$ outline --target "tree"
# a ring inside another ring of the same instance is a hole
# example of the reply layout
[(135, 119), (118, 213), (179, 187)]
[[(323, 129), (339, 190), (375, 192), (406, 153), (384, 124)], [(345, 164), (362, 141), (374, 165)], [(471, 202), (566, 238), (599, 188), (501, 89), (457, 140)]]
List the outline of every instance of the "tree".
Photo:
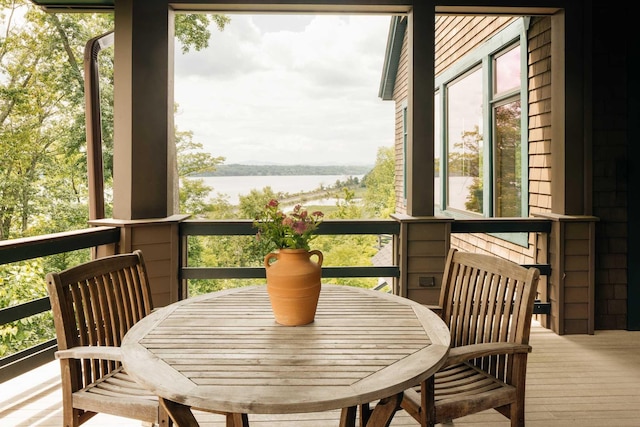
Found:
[[(113, 29), (113, 15), (109, 13), (64, 13), (48, 14), (26, 0), (7, 1), (1, 0), (2, 13), (0, 23), (6, 30), (0, 41), (0, 179), (0, 240), (30, 234), (29, 227), (34, 227), (41, 233), (85, 227), (88, 216), (85, 147), (83, 58), (85, 44), (90, 39)], [(209, 24), (214, 23), (221, 31), (230, 19), (223, 15), (197, 14), (177, 14), (176, 19), (176, 37), (181, 43), (183, 52), (208, 46), (211, 35)], [(101, 94), (105, 175), (108, 187), (112, 174), (112, 84), (103, 84)], [(48, 212), (52, 199), (60, 205), (71, 204), (87, 211), (83, 218), (73, 215), (79, 222), (58, 224)], [(105, 50), (99, 58), (102, 83), (111, 83), (113, 79), (113, 50)]]
[[(113, 29), (113, 17), (110, 13), (92, 14), (85, 13), (47, 14), (28, 0), (0, 0), (0, 27), (4, 31), (0, 36), (0, 240), (38, 234), (84, 228), (88, 220), (84, 106), (84, 80), (82, 62), (84, 47), (88, 40)], [(47, 295), (42, 278), (46, 271), (60, 270), (89, 258), (86, 250), (0, 266), (0, 308)], [(34, 338), (45, 339), (53, 336), (50, 314), (4, 325), (0, 333), (0, 354), (29, 346)], [(214, 22), (221, 30), (228, 21), (225, 16), (203, 15), (179, 15), (176, 20), (176, 35), (183, 45), (183, 51), (205, 48), (210, 38), (209, 23)], [(104, 162), (107, 171), (105, 175), (108, 184), (111, 176), (113, 107), (111, 85), (105, 84), (102, 91)], [(113, 52), (106, 51), (100, 58), (102, 83), (113, 82)], [(192, 168), (216, 160), (187, 155), (185, 164)]]
[(372, 170), (363, 179), (366, 189), (365, 198), (365, 208), (372, 218), (388, 218), (390, 214), (394, 212), (395, 208), (395, 191), (394, 187), (395, 157), (394, 147), (380, 147), (378, 150), (375, 164)]
[(483, 139), (478, 127), (476, 124), (473, 131), (463, 131), (461, 137), (461, 141), (454, 144), (455, 150), (449, 153), (448, 163), (449, 171), (449, 176), (471, 177), (472, 181), (467, 188), (467, 192), (465, 204), (465, 209), (469, 211), (481, 213), (483, 210), (483, 205), (482, 152), (482, 147)]
[(180, 180), (179, 203), (181, 212), (190, 214), (196, 216), (203, 217), (214, 209), (211, 203), (207, 200), (212, 188), (204, 184), (203, 179), (188, 179), (191, 175), (215, 171), (216, 166), (224, 162), (224, 157), (215, 157), (204, 151), (202, 144), (193, 141), (193, 133), (190, 131), (179, 132), (176, 128), (176, 144), (178, 168), (178, 173)]

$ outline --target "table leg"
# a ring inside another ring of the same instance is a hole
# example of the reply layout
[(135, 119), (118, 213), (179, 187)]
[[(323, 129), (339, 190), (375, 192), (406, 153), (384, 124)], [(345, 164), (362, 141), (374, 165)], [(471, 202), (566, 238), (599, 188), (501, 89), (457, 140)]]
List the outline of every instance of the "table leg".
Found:
[(356, 427), (355, 424), (357, 409), (356, 407), (349, 407), (347, 408), (343, 408), (341, 412), (340, 423), (340, 427)]
[[(371, 412), (368, 405), (361, 405), (361, 425), (365, 427), (389, 427), (390, 424), (395, 414), (401, 407), (400, 405), (403, 398), (403, 391), (397, 394), (380, 400)], [(355, 423), (357, 407), (350, 407), (348, 408), (343, 408), (341, 412), (340, 427), (355, 427)]]
[(400, 408), (400, 404), (403, 397), (403, 392), (398, 393), (398, 394), (382, 399), (376, 404), (367, 422), (366, 427), (388, 427), (390, 424), (395, 414)]
[(247, 414), (241, 413), (228, 413), (226, 416), (226, 427), (249, 427), (249, 423)]
[(371, 410), (370, 405), (371, 404), (367, 403), (365, 404), (359, 405), (360, 419), (360, 423), (359, 427), (366, 427), (368, 421), (371, 415)]
[(159, 402), (169, 415), (170, 417), (177, 427), (199, 427), (199, 423), (194, 416), (189, 406), (186, 406), (160, 397)]

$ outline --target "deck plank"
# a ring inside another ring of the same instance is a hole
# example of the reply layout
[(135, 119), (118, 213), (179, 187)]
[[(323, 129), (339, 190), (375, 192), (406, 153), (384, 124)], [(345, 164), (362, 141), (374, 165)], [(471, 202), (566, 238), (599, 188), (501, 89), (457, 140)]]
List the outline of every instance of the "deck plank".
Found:
[[(526, 421), (528, 427), (638, 427), (640, 417), (640, 332), (618, 331), (598, 331), (593, 335), (571, 335), (559, 336), (541, 327), (534, 321), (531, 336), (532, 351), (528, 362)], [(58, 362), (54, 361), (0, 385), (0, 427), (59, 427), (62, 423), (59, 371)], [(339, 413), (336, 412), (284, 415), (250, 415), (251, 427), (324, 427), (338, 425)], [(454, 425), (465, 427), (508, 427), (510, 422), (493, 410), (456, 420)], [(100, 414), (84, 425), (88, 427), (141, 427), (140, 421)], [(196, 413), (203, 427), (224, 427), (224, 421), (219, 415)], [(401, 410), (393, 420), (391, 427), (416, 426), (412, 419)]]

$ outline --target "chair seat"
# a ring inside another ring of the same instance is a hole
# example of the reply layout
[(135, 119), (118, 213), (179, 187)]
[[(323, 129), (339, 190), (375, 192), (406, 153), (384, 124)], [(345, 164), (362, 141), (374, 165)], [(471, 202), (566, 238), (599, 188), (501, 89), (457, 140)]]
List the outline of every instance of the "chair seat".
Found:
[(73, 406), (88, 411), (103, 413), (137, 419), (153, 423), (158, 423), (158, 398), (137, 384), (126, 372), (122, 366), (108, 375), (80, 390), (73, 393)]
[[(493, 376), (469, 363), (460, 363), (443, 369), (435, 374), (435, 402), (436, 424), (454, 419), (461, 416), (457, 408), (464, 407), (468, 410), (472, 408), (474, 413), (516, 402), (516, 388), (507, 384)], [(403, 407), (409, 413), (419, 413), (421, 406), (420, 386), (405, 391)]]

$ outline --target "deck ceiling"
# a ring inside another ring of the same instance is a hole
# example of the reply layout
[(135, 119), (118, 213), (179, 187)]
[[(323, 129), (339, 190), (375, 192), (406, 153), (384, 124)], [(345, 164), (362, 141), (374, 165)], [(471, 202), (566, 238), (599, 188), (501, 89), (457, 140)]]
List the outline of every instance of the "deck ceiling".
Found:
[[(199, 11), (212, 10), (223, 12), (254, 10), (269, 11), (297, 11), (312, 12), (316, 11), (331, 12), (362, 12), (362, 11), (382, 13), (405, 13), (409, 11), (412, 2), (401, 0), (390, 0), (386, 1), (376, 0), (353, 0), (331, 4), (331, 2), (307, 0), (279, 2), (275, 3), (242, 1), (231, 1), (209, 2), (200, 0), (195, 2), (183, 1), (177, 1), (172, 5), (175, 10), (186, 10)], [(518, 6), (517, 2), (498, 0), (482, 1), (469, 5), (435, 5), (436, 13), (475, 14), (504, 14), (516, 16), (525, 15), (546, 15), (556, 13), (560, 8), (536, 5), (526, 6)], [(115, 0), (30, 0), (36, 5), (49, 12), (82, 11), (102, 11), (114, 9)]]
[(115, 0), (63, 0), (65, 1), (57, 0), (30, 0), (36, 5), (48, 11), (55, 11), (62, 12), (71, 10), (78, 11), (113, 10)]

